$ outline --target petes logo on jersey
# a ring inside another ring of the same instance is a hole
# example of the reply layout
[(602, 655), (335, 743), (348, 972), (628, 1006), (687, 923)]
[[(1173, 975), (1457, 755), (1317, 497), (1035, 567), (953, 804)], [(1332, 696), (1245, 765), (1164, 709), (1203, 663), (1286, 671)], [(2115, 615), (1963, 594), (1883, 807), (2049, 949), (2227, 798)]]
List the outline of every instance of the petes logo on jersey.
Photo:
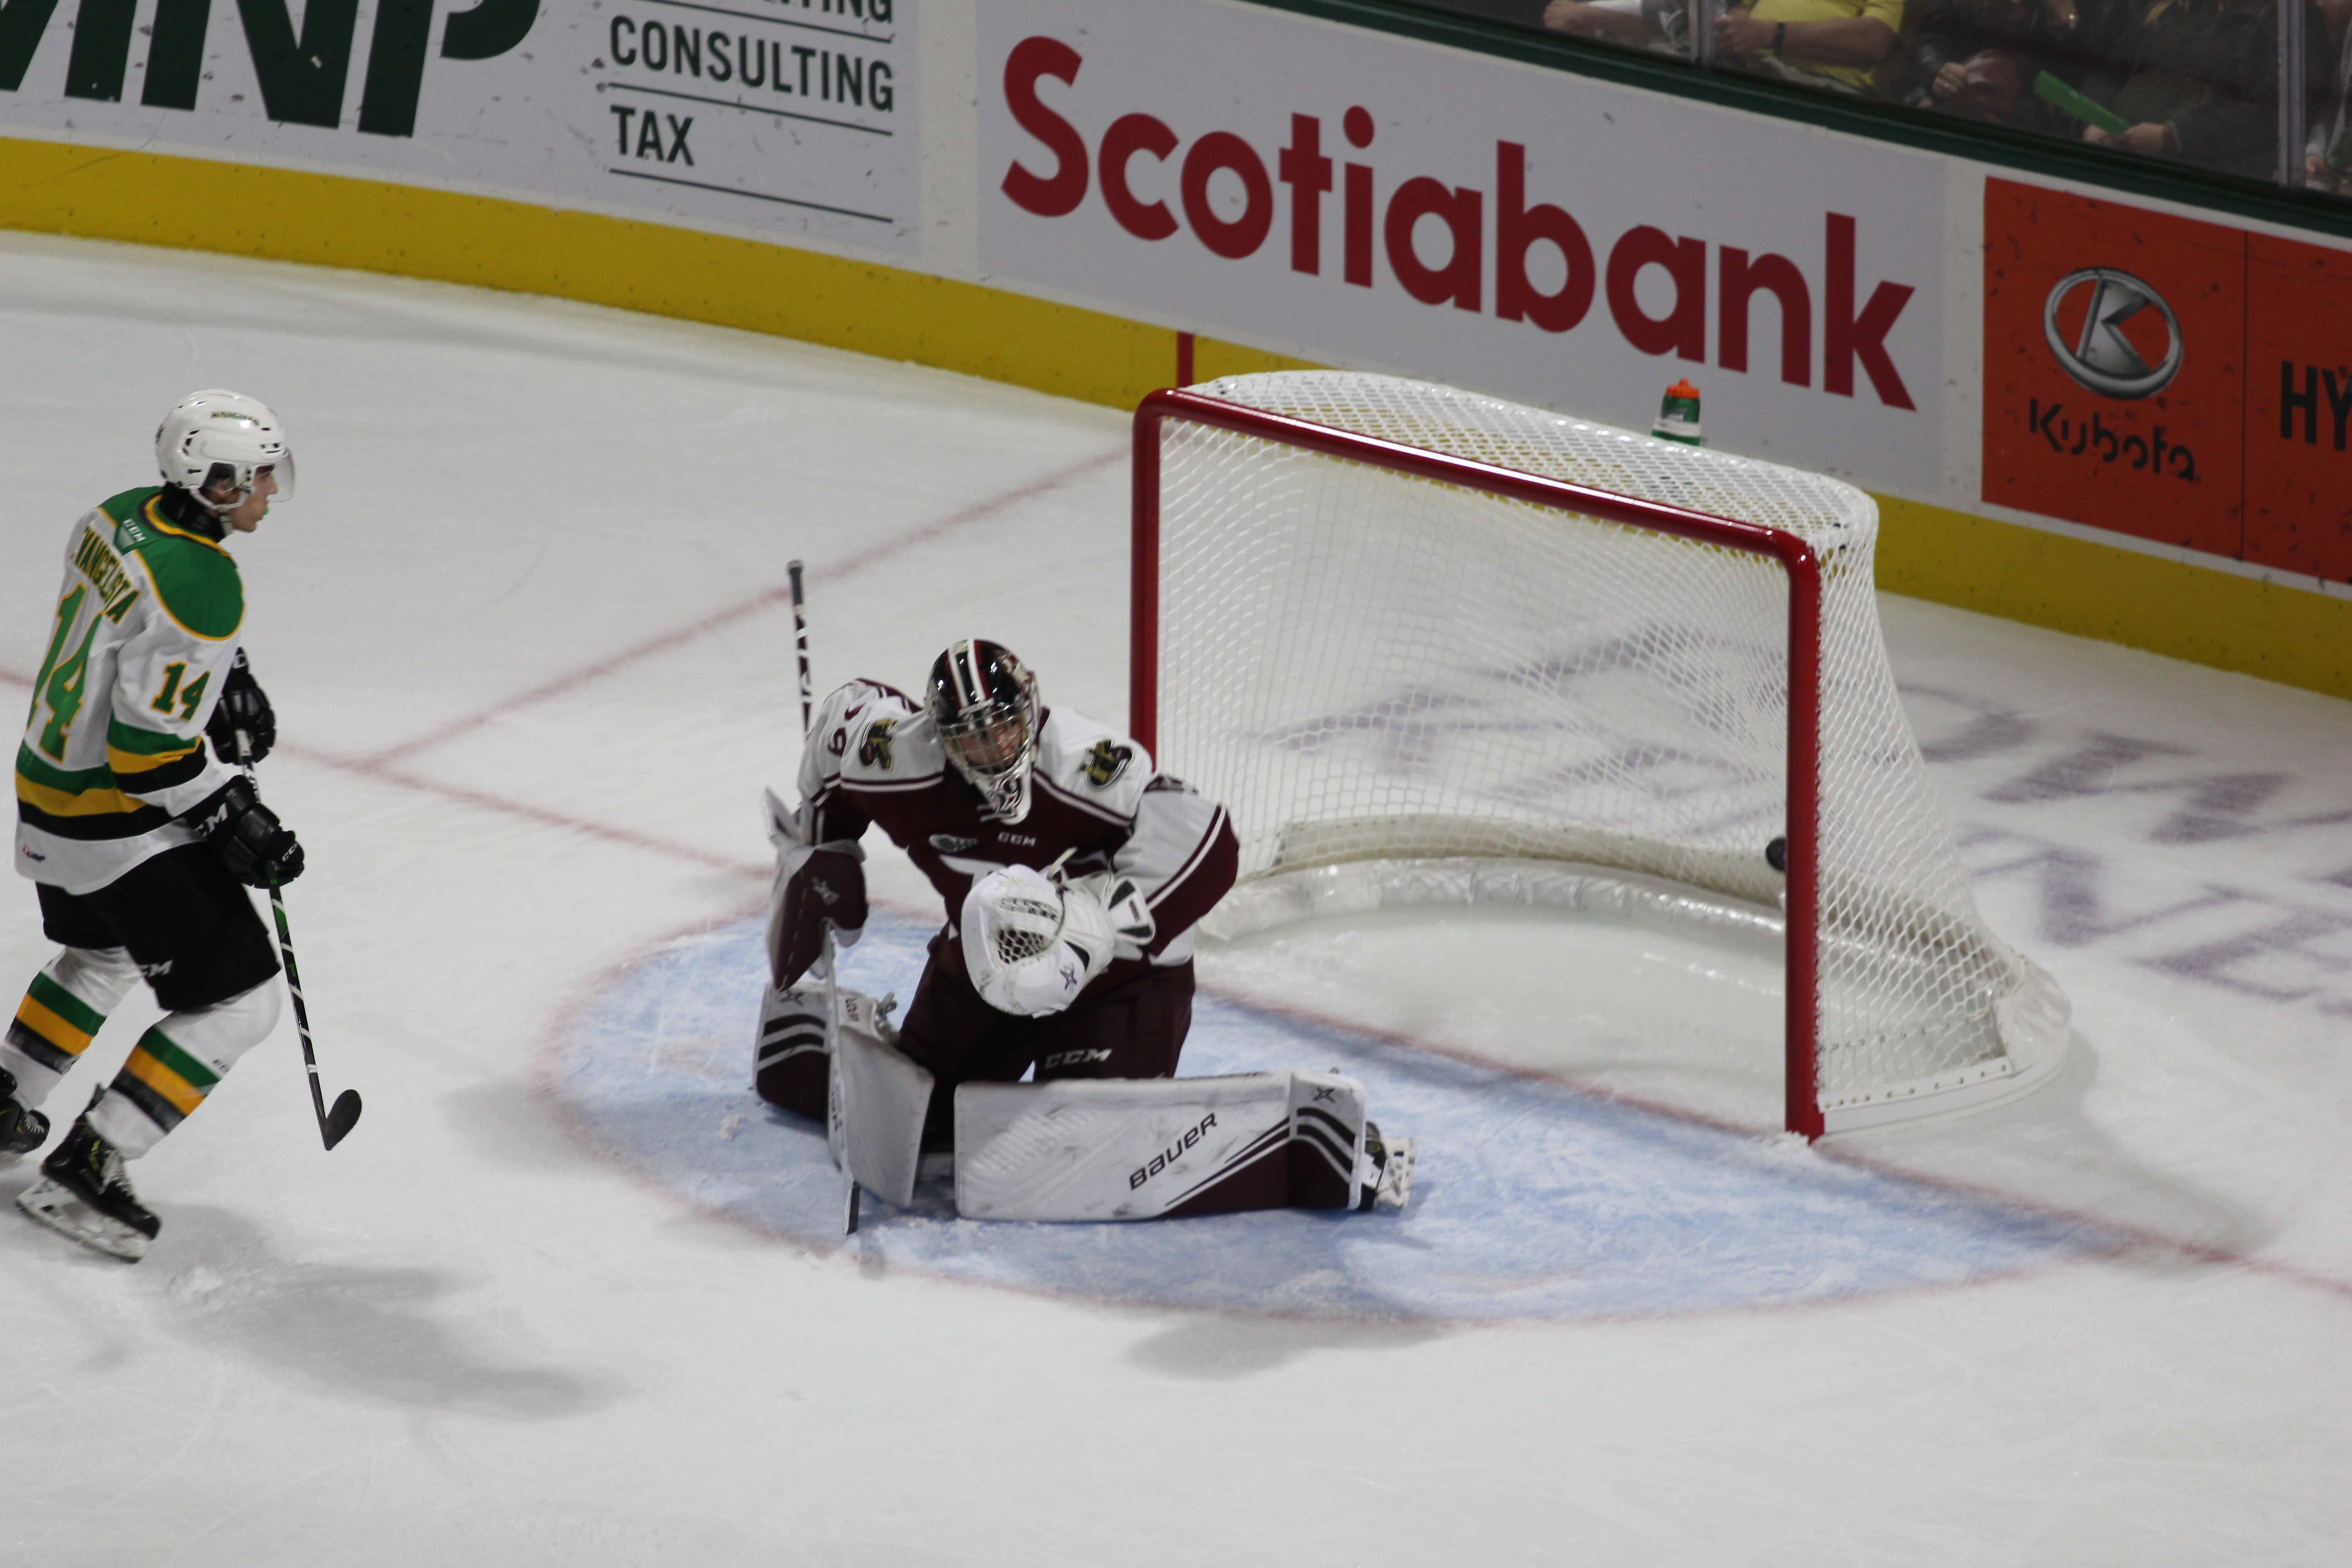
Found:
[(892, 770), (894, 763), (892, 730), (897, 721), (888, 719), (877, 719), (868, 728), (860, 742), (858, 755), (862, 763), (887, 771)]
[(1123, 774), (1132, 760), (1133, 749), (1105, 740), (1097, 741), (1081, 765), (1080, 773), (1097, 789), (1107, 788)]
[(978, 847), (979, 841), (974, 838), (947, 834), (933, 834), (929, 840), (930, 846), (943, 855), (959, 855)]

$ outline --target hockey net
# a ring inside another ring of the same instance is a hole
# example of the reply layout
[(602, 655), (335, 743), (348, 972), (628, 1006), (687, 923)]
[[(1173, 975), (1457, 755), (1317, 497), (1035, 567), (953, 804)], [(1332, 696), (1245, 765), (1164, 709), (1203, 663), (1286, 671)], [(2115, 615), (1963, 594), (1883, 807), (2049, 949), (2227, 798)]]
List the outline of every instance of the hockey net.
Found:
[(1880, 637), (1874, 595), (1874, 503), (1853, 488), (1819, 476), (1571, 420), (1444, 387), (1360, 374), (1307, 372), (1237, 377), (1149, 397), (1137, 415), (1132, 727), (1165, 766), (1223, 800), (1242, 838), (1242, 879), (1209, 928), (1230, 933), (1321, 910), (1434, 898), (1612, 907), (1785, 931), (1787, 1126), (1809, 1136), (2005, 1099), (2046, 1076), (2063, 1054), (2069, 1021), (2063, 994), (1981, 921), (1897, 696)]

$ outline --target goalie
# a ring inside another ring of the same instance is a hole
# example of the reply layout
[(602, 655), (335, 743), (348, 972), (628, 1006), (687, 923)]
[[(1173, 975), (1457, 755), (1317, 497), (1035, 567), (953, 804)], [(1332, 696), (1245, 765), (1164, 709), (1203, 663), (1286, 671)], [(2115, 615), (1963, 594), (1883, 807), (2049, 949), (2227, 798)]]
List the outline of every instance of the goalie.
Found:
[[(1000, 644), (975, 639), (955, 642), (933, 663), (922, 704), (879, 682), (853, 680), (818, 707), (803, 752), (796, 811), (766, 797), (779, 861), (766, 935), (773, 986), (763, 1004), (754, 1082), (763, 1100), (809, 1118), (827, 1117), (829, 1068), (823, 995), (802, 981), (823, 971), (826, 923), (842, 948), (856, 942), (867, 915), (859, 838), (877, 824), (940, 892), (948, 910), (895, 1044), (931, 1081), (922, 1147), (953, 1147), (958, 1121), (1004, 1131), (1005, 1096), (958, 1103), (959, 1085), (1013, 1085), (1034, 1068), (1037, 1084), (1122, 1080), (1045, 1096), (1031, 1111), (1114, 1131), (1063, 1163), (1092, 1163), (1162, 1193), (1108, 1205), (1100, 1218), (1274, 1207), (1371, 1207), (1377, 1194), (1402, 1207), (1410, 1164), (1402, 1146), (1393, 1159), (1362, 1117), (1361, 1089), (1297, 1089), (1287, 1074), (1149, 1084), (1173, 1078), (1192, 1017), (1195, 925), (1234, 883), (1239, 846), (1222, 805), (1155, 768), (1138, 743), (1076, 713), (1041, 707), (1032, 672)], [(1227, 1138), (1214, 1137), (1216, 1086), (1245, 1086), (1260, 1079), (1285, 1082), (1257, 1096), (1320, 1100), (1320, 1112), (1286, 1111), (1283, 1135), (1229, 1136), (1251, 1119), (1226, 1112)], [(966, 1149), (958, 1172), (959, 1206), (974, 1214), (978, 1164)], [(993, 1211), (1029, 1217), (1092, 1217), (1086, 1205), (1049, 1214), (1016, 1204)], [(1150, 1164), (1163, 1128), (1181, 1125), (1174, 1156)]]

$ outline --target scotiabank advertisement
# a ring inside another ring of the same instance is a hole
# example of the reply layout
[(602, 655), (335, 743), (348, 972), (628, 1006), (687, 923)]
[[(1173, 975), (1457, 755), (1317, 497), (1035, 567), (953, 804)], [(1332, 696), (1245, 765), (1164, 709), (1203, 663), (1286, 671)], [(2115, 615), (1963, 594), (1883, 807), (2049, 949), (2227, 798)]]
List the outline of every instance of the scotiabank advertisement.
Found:
[(1985, 358), (1982, 499), (1989, 502), (2298, 574), (2352, 581), (2352, 254), (1994, 177), (1986, 180)]
[(1666, 384), (1686, 376), (1700, 384), (1709, 440), (1738, 451), (1924, 494), (1943, 489), (1944, 163), (1904, 149), (1804, 132), (1732, 112), (1245, 5), (1113, 0), (989, 0), (979, 7), (979, 258), (988, 280), (1307, 358), (1441, 380), (1622, 426), (1646, 428)]

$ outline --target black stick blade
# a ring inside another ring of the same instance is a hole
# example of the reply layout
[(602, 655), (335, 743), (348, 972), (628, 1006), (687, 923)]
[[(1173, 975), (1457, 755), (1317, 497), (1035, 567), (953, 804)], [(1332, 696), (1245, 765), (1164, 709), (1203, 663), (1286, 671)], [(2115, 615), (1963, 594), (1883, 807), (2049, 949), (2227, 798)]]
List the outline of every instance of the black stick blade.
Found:
[(346, 1089), (337, 1099), (321, 1123), (321, 1135), (326, 1149), (332, 1150), (352, 1129), (361, 1117), (362, 1108), (361, 1099), (356, 1090)]

